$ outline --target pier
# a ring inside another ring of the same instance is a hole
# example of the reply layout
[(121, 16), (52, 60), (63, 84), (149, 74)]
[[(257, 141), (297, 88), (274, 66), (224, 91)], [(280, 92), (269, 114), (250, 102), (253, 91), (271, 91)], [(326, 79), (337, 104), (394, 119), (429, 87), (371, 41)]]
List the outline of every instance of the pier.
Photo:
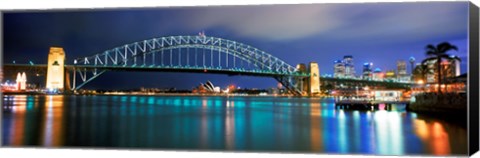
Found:
[(338, 100), (340, 101), (335, 101), (335, 109), (342, 109), (361, 110), (379, 110), (379, 106), (380, 104), (384, 104), (385, 106), (385, 110), (391, 110), (393, 105), (404, 105), (408, 106), (410, 103), (410, 101), (384, 101), (376, 100), (378, 101), (360, 100)]

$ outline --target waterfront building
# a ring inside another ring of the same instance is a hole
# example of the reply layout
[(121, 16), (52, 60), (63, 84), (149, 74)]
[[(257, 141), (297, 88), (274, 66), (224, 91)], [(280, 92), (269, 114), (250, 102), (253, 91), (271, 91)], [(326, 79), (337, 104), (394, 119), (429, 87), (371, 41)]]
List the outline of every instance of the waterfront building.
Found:
[(362, 78), (368, 80), (372, 79), (373, 73), (372, 66), (373, 68), (373, 63), (369, 62), (371, 63), (366, 62), (368, 63), (364, 63), (363, 66), (363, 71)]
[(22, 80), (21, 73), (19, 72), (17, 73), (16, 82), (16, 90), (20, 90), (21, 84), (22, 84)]
[(451, 59), (446, 60), (441, 62), (442, 72), (443, 74), (441, 75), (445, 78), (450, 78), (455, 77), (460, 75), (460, 63), (459, 59), (452, 56)]
[(27, 85), (26, 82), (27, 81), (25, 72), (21, 73), (19, 72), (17, 73), (16, 82), (16, 88), (17, 92), (19, 90), (26, 90)]
[(26, 82), (27, 80), (25, 72), (23, 72), (21, 76), (21, 83), (20, 90), (26, 90), (27, 85)]
[[(455, 77), (460, 75), (460, 62), (458, 58), (454, 56), (451, 56), (451, 58), (446, 60), (441, 61), (440, 65), (441, 75), (442, 80), (449, 78)], [(438, 75), (437, 60), (431, 60), (424, 62), (424, 66), (426, 70), (424, 71), (425, 75), (425, 79), (427, 83), (437, 83), (438, 81)]]
[(212, 82), (208, 81), (205, 83), (200, 83), (200, 85), (196, 88), (193, 89), (192, 92), (197, 93), (217, 93), (221, 91), (220, 88), (221, 87), (215, 87)]

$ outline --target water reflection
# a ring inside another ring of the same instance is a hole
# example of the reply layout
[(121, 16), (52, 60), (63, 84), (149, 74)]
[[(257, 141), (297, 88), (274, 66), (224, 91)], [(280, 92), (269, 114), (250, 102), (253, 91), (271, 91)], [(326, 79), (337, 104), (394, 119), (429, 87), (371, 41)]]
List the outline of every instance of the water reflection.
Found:
[(62, 146), (63, 144), (63, 120), (64, 122), (63, 115), (63, 95), (51, 95), (46, 97), (49, 98), (45, 100), (45, 106), (44, 115), (43, 119), (44, 119), (42, 127), (42, 145), (45, 146)]
[(228, 100), (226, 102), (225, 114), (226, 112), (225, 121), (225, 139), (226, 149), (230, 149), (230, 150), (235, 148), (235, 115), (234, 108), (235, 104), (234, 101)]
[(311, 150), (316, 152), (324, 150), (322, 145), (321, 138), (320, 119), (321, 109), (320, 103), (312, 103), (310, 107), (310, 124), (311, 128), (310, 134), (311, 146)]
[(441, 123), (436, 122), (426, 123), (424, 120), (418, 119), (413, 121), (416, 127), (415, 130), (416, 134), (420, 137), (421, 140), (427, 144), (426, 146), (431, 150), (434, 155), (446, 155), (450, 154), (451, 150), (450, 148), (449, 137)]
[(23, 137), (25, 130), (25, 123), (26, 103), (26, 96), (22, 95), (23, 96), (14, 96), (13, 99), (13, 103), (17, 105), (12, 107), (11, 108), (12, 112), (14, 112), (14, 117), (11, 121), (12, 127), (9, 132), (13, 134), (13, 135), (10, 142), (13, 146), (18, 146), (22, 145), (24, 141)]
[(332, 100), (326, 99), (259, 97), (250, 97), (138, 96), (32, 96), (16, 95), (4, 97), (2, 144), (12, 146), (33, 145), (37, 146), (110, 147), (127, 147), (144, 148), (214, 150), (269, 151), (375, 154), (390, 155), (417, 154), (451, 155), (465, 154), (467, 150), (466, 128), (433, 118), (425, 117), (399, 109), (374, 111), (361, 111), (335, 110)]

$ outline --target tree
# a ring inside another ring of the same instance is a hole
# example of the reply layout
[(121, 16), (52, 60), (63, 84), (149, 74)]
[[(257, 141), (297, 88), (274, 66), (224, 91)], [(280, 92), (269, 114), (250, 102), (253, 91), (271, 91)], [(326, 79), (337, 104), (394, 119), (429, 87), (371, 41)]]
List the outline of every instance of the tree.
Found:
[(422, 61), (422, 65), (430, 61), (435, 61), (436, 65), (437, 78), (437, 82), (439, 87), (437, 92), (441, 93), (442, 75), (441, 67), (441, 63), (442, 59), (452, 59), (452, 57), (446, 52), (453, 50), (458, 51), (458, 48), (454, 45), (451, 44), (447, 42), (443, 42), (435, 46), (429, 43), (426, 47), (426, 52), (427, 58)]

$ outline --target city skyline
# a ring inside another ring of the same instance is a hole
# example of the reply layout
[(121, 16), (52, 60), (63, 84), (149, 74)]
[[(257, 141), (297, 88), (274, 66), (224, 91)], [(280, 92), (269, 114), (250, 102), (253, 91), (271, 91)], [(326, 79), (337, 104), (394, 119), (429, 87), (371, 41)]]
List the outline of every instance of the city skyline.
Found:
[[(205, 31), (206, 35), (229, 39), (245, 43), (272, 54), (294, 66), (300, 63), (318, 62), (321, 74), (333, 74), (333, 61), (347, 55), (353, 55), (355, 62), (355, 70), (357, 77), (362, 71), (362, 62), (373, 62), (375, 66), (383, 70), (396, 69), (396, 60), (406, 60), (413, 55), (419, 62), (425, 58), (424, 47), (428, 44), (436, 44), (447, 40), (459, 48), (459, 52), (448, 52), (462, 58), (462, 73), (466, 73), (467, 49), (467, 2), (442, 2), (440, 3), (411, 3), (393, 4), (389, 3), (355, 4), (273, 5), (208, 7), (184, 7), (137, 9), (62, 11), (49, 11), (30, 13), (5, 13), (4, 18), (4, 63), (10, 63), (14, 60), (19, 63), (28, 63), (30, 59), (35, 63), (46, 64), (48, 48), (52, 46), (59, 46), (65, 49), (67, 64), (73, 64), (73, 58), (89, 56), (120, 45), (150, 38), (172, 35), (195, 35), (201, 31)], [(111, 72), (91, 83), (93, 87), (99, 86), (125, 88), (117, 85), (126, 83), (133, 87), (164, 87), (193, 88), (200, 81), (210, 80), (220, 86), (234, 84), (244, 87), (256, 87), (263, 88), (276, 86), (275, 80), (268, 78), (258, 78), (243, 76), (230, 77), (225, 75), (172, 73), (134, 73), (141, 78), (138, 83), (134, 83), (129, 72)], [(120, 78), (111, 82), (112, 77)], [(434, 27), (439, 24), (446, 27)], [(346, 13), (346, 9), (353, 12)], [(36, 31), (39, 27), (43, 31)]]

